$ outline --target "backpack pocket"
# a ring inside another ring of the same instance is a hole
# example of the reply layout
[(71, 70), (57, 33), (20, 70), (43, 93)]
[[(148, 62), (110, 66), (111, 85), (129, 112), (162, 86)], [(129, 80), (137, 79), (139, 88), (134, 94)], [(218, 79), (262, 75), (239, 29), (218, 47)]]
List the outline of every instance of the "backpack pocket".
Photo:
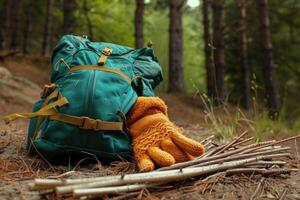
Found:
[(136, 76), (140, 76), (142, 81), (143, 94), (141, 95), (146, 96), (154, 96), (154, 90), (157, 85), (163, 80), (162, 71), (160, 65), (149, 56), (139, 56), (136, 60), (133, 65), (133, 70)]

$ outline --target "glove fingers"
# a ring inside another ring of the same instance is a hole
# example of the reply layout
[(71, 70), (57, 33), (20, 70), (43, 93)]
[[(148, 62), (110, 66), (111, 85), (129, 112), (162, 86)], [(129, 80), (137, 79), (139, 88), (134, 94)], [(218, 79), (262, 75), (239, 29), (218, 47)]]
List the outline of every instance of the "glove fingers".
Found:
[(175, 144), (173, 142), (171, 139), (165, 139), (167, 140), (163, 140), (160, 145), (163, 150), (169, 153), (175, 158), (176, 162), (181, 162), (188, 161), (189, 159), (186, 153), (183, 151)]
[(196, 141), (186, 137), (183, 135), (179, 133), (176, 132), (172, 134), (172, 139), (176, 145), (177, 145), (183, 150), (187, 153), (192, 155), (193, 156), (197, 157), (203, 154), (205, 150), (203, 145)]
[(195, 157), (187, 153), (186, 153), (189, 159), (190, 160), (194, 160), (195, 158)]
[(145, 154), (144, 155), (140, 157), (136, 157), (136, 162), (138, 167), (140, 171), (146, 172), (154, 170), (155, 166), (153, 162), (149, 156)]
[(156, 164), (160, 167), (171, 166), (169, 165), (175, 164), (176, 161), (175, 160), (173, 156), (167, 152), (162, 150), (158, 147), (151, 147), (147, 150), (147, 154), (153, 159)]

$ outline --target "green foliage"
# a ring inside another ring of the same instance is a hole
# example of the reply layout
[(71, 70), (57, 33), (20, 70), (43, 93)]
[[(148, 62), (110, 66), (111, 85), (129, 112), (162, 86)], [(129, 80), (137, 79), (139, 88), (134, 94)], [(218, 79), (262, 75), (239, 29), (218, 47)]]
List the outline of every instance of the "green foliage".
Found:
[[(209, 113), (207, 120), (215, 126), (215, 132), (229, 136), (235, 133), (235, 126), (241, 121), (248, 121), (252, 131), (256, 132), (259, 139), (267, 132), (296, 132), (300, 130), (300, 110), (298, 94), (300, 90), (300, 59), (299, 55), (300, 49), (300, 39), (299, 35), (300, 25), (300, 0), (273, 0), (269, 2), (274, 56), (279, 83), (280, 93), (283, 104), (279, 121), (269, 120), (265, 110), (265, 93), (262, 74), (262, 54), (257, 12), (255, 1), (248, 1), (247, 12), (248, 57), (251, 74), (255, 74), (252, 78), (252, 92), (254, 104), (250, 120), (239, 112), (234, 114), (223, 109), (223, 113), (228, 113), (227, 119), (232, 117), (231, 122), (224, 123), (216, 117), (212, 107), (208, 106)], [(135, 1), (131, 0), (101, 0), (93, 1), (87, 0), (89, 10), (88, 14), (93, 27), (94, 40), (115, 43), (134, 47), (134, 23)], [(183, 47), (184, 51), (183, 61), (185, 86), (186, 92), (191, 93), (195, 92), (204, 93), (206, 86), (202, 29), (202, 13), (199, 7), (191, 9), (185, 5), (183, 9)], [(153, 47), (163, 69), (165, 82), (158, 87), (157, 91), (166, 91), (168, 87), (169, 45), (169, 6), (168, 1), (160, 0), (151, 0), (146, 3), (144, 14), (144, 42), (153, 41)], [(236, 0), (226, 0), (225, 5), (225, 14), (224, 23), (226, 63), (227, 68), (225, 77), (229, 95), (229, 102), (238, 105), (243, 93), (241, 85), (241, 70), (239, 66), (239, 30), (238, 25), (239, 13)], [(46, 2), (42, 0), (34, 0), (33, 25), (30, 34), (30, 54), (40, 53), (44, 26), (46, 15)], [(52, 12), (53, 22), (50, 27), (51, 48), (55, 44), (61, 35), (61, 26), (63, 18), (62, 7), (62, 0), (54, 0)], [(83, 0), (77, 0), (77, 7), (75, 11), (76, 25), (75, 34), (82, 35), (89, 35), (86, 17), (83, 11)], [(26, 7), (30, 0), (23, 0), (21, 6), (19, 44), (22, 45), (22, 29), (25, 23)], [(0, 10), (3, 11), (3, 4), (4, 0), (0, 0)], [(252, 122), (258, 126), (251, 126)], [(285, 125), (289, 128), (284, 130)]]
[(158, 59), (162, 67), (163, 71), (164, 81), (157, 89), (157, 91), (166, 91), (168, 87), (168, 78), (169, 48), (169, 41), (168, 28), (169, 24), (168, 15), (168, 10), (161, 10), (159, 11), (151, 9), (151, 5), (147, 5), (146, 8), (144, 16), (144, 39), (146, 44), (150, 39), (153, 43), (153, 48)]
[[(113, 0), (109, 1), (105, 0), (100, 0), (98, 1), (89, 1), (90, 10), (89, 15), (93, 24), (95, 40), (116, 43), (133, 47), (134, 45), (134, 18), (135, 2), (133, 1), (124, 2), (120, 0)], [(184, 64), (183, 62), (186, 91), (189, 92), (194, 92), (193, 85), (195, 85), (203, 91), (205, 91), (205, 75), (202, 50), (203, 51), (201, 20), (201, 14), (198, 9), (193, 9), (185, 8), (183, 16), (183, 24)], [(145, 6), (144, 21), (144, 41), (146, 45), (150, 39), (153, 43), (153, 47), (160, 63), (163, 67), (164, 79), (164, 83), (157, 88), (157, 91), (166, 91), (168, 87), (169, 37), (169, 12), (167, 4), (160, 4), (159, 1), (153, 1)], [(83, 1), (81, 0), (78, 4), (77, 16), (80, 23), (76, 31), (77, 34), (84, 35), (88, 35), (88, 29), (85, 17), (83, 11)]]
[[(300, 50), (300, 39), (296, 32), (300, 27), (299, 13), (300, 5), (300, 1), (294, 0), (280, 1), (282, 0), (273, 0), (269, 2), (269, 9), (271, 25), (273, 48), (274, 57), (278, 79), (278, 84), (280, 91), (281, 100), (285, 104), (283, 109), (289, 114), (283, 116), (289, 121), (300, 115), (300, 109), (298, 105), (298, 101), (297, 94), (300, 89), (300, 77), (299, 64), (300, 62), (298, 54)], [(226, 77), (229, 94), (229, 101), (235, 104), (239, 104), (240, 99), (243, 94), (240, 82), (242, 82), (241, 70), (239, 66), (239, 41), (238, 36), (239, 32), (238, 27), (238, 22), (239, 16), (236, 1), (230, 1), (226, 1), (225, 20), (225, 33), (227, 73)], [(257, 107), (262, 108), (265, 104), (265, 93), (262, 72), (263, 63), (261, 55), (262, 53), (258, 22), (257, 11), (255, 2), (249, 1), (247, 9), (247, 15), (248, 51), (248, 59), (251, 70), (256, 76), (256, 85), (258, 86), (255, 93)]]
[[(135, 2), (125, 3), (120, 0), (113, 0), (109, 1), (105, 0), (100, 0), (98, 1), (88, 1), (90, 10), (89, 15), (93, 26), (94, 36), (94, 41), (101, 41), (115, 43), (129, 46), (134, 47), (134, 25), (133, 23)], [(78, 16), (77, 24), (77, 28), (76, 33), (80, 35), (85, 35), (89, 36), (86, 19), (84, 15), (83, 8), (83, 2), (82, 0), (78, 2), (77, 18)]]
[(184, 46), (184, 72), (185, 86), (186, 86), (185, 90), (190, 93), (195, 91), (194, 87), (196, 86), (201, 92), (205, 92), (206, 84), (204, 61), (203, 50), (204, 46), (202, 38), (202, 32), (201, 15), (199, 9), (186, 10), (183, 20), (184, 34), (183, 42)]

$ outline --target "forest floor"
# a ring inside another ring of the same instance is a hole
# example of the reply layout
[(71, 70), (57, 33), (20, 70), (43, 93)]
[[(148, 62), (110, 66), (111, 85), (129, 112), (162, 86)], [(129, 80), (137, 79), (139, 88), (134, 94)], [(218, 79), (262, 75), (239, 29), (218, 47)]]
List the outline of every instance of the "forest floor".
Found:
[[(96, 176), (102, 176), (122, 173), (126, 172), (130, 173), (136, 170), (133, 163), (125, 162), (115, 162), (108, 166), (103, 166), (100, 164), (93, 164), (86, 166), (76, 166), (76, 168), (71, 168), (67, 166), (52, 166), (37, 158), (26, 155), (23, 147), (27, 126), (27, 121), (19, 120), (6, 126), (1, 120), (0, 125), (0, 199), (50, 199), (53, 197), (42, 195), (37, 192), (29, 191), (28, 184), (33, 178), (42, 177), (54, 177), (70, 170), (75, 170), (73, 177)], [(136, 194), (130, 198), (151, 199), (223, 199), (227, 200), (232, 199), (250, 199), (256, 193), (255, 199), (281, 199), (282, 194), (286, 192), (285, 199), (300, 199), (300, 172), (289, 175), (282, 175), (266, 177), (259, 175), (236, 175), (225, 177), (216, 177), (203, 184), (196, 179), (178, 182), (170, 187), (162, 188), (161, 192), (153, 192), (146, 190)], [(49, 82), (49, 58), (31, 58), (15, 57), (17, 58), (0, 61), (0, 117), (13, 112), (27, 112), (31, 110), (34, 102), (39, 98), (39, 94), (43, 85)], [(169, 114), (172, 120), (178, 125), (184, 127), (184, 134), (196, 140), (207, 136), (209, 127), (205, 122), (206, 115), (202, 111), (203, 105), (191, 95), (158, 94), (164, 99), (169, 107)], [(295, 168), (300, 168), (299, 152), (300, 146), (300, 142), (293, 141), (284, 145), (291, 146), (293, 158), (290, 164)], [(260, 187), (260, 191), (256, 191), (262, 179), (265, 183)]]

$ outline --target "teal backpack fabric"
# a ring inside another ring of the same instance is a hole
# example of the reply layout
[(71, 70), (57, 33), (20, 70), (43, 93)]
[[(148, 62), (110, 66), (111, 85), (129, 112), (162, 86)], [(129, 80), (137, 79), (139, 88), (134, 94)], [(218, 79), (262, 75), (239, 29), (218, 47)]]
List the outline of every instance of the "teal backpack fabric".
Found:
[[(109, 161), (121, 158), (129, 158), (131, 155), (131, 139), (125, 131), (126, 121), (126, 115), (136, 100), (138, 96), (154, 96), (154, 88), (163, 80), (161, 68), (154, 54), (152, 49), (147, 47), (135, 50), (129, 47), (103, 42), (93, 42), (86, 38), (70, 35), (65, 35), (60, 40), (54, 49), (51, 61), (51, 80), (52, 86), (45, 89), (42, 97), (35, 105), (33, 111), (38, 111), (46, 105), (54, 102), (63, 97), (67, 100), (67, 104), (60, 106), (55, 106), (55, 111), (62, 114), (70, 116), (85, 117), (95, 120), (100, 120), (104, 122), (123, 122), (124, 126), (123, 130), (97, 130), (90, 128), (77, 126), (60, 120), (56, 120), (48, 116), (39, 116), (33, 117), (30, 121), (26, 143), (26, 147), (28, 151), (37, 152), (49, 161), (56, 161), (62, 159), (68, 159), (65, 155), (86, 155), (90, 154), (94, 155), (103, 161)], [(107, 56), (106, 61), (104, 65), (105, 69), (113, 69), (114, 71), (109, 71), (97, 70), (99, 58), (106, 47), (112, 50), (111, 54)], [(53, 91), (57, 91), (59, 95), (57, 95), (53, 98), (48, 98)], [(81, 69), (80, 66), (87, 66), (91, 67), (87, 69)], [(116, 72), (121, 72), (121, 75)]]

